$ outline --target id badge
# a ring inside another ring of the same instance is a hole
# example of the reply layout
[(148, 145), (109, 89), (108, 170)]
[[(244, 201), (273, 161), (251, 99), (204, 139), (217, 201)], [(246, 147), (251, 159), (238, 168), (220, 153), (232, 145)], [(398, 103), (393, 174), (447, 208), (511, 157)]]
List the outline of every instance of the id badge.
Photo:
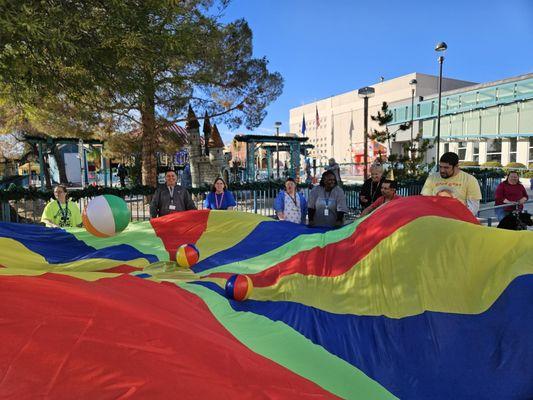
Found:
[(329, 216), (329, 210), (330, 209), (326, 208), (324, 210), (324, 216)]
[(176, 206), (174, 205), (169, 205), (169, 210), (175, 210), (176, 208)]

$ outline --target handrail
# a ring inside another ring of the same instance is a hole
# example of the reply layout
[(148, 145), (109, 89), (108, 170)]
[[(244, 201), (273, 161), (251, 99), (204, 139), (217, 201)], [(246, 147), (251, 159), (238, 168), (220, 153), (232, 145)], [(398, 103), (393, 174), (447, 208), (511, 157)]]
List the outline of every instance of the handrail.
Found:
[[(478, 218), (482, 218), (481, 213), (483, 212), (490, 211), (494, 210), (511, 206), (515, 206), (515, 210), (518, 210), (520, 203), (518, 202), (510, 202), (500, 205), (498, 205), (481, 209), (477, 212), (477, 216)], [(487, 217), (487, 224), (490, 228), (492, 225), (492, 221), (493, 217)], [(529, 204), (533, 203), (533, 199), (525, 202), (522, 204)]]

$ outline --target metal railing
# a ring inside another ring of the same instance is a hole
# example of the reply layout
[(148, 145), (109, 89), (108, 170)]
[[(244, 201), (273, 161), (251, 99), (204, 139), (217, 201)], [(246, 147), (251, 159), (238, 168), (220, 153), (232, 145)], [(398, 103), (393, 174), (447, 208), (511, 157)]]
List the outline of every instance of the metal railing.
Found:
[[(259, 190), (251, 190), (241, 189), (232, 191), (237, 203), (236, 210), (274, 217), (276, 212), (273, 207), (275, 198), (280, 190), (276, 188)], [(0, 202), (0, 221), (6, 222), (39, 223), (46, 201), (41, 199), (29, 200), (10, 200), (6, 202)], [(126, 195), (124, 198), (131, 212), (131, 221), (144, 221), (150, 219), (149, 203), (148, 202), (149, 196), (141, 195)], [(348, 219), (353, 218), (360, 210), (359, 193), (362, 186), (346, 186), (344, 189), (349, 210)], [(480, 182), (483, 198), (482, 203), (492, 201), (494, 197), (494, 191), (499, 181), (495, 178), (481, 178)], [(403, 197), (421, 194), (423, 182), (412, 182), (398, 188), (397, 193)], [(193, 200), (198, 209), (203, 209), (206, 193), (192, 194)], [(83, 198), (78, 201), (80, 210), (84, 209), (90, 198)], [(309, 188), (302, 189), (304, 195), (309, 198)], [(484, 209), (479, 212), (482, 212), (490, 209)]]
[[(505, 204), (484, 208), (479, 210), (477, 214), (478, 219), (480, 219), (483, 223), (486, 219), (487, 226), (491, 227), (494, 219), (497, 222), (499, 222), (497, 216), (491, 215), (484, 216), (481, 214), (487, 214), (491, 212), (495, 212), (496, 210), (506, 208), (513, 206), (515, 211), (519, 209), (521, 203), (515, 202), (511, 202)], [(523, 210), (529, 210), (530, 204), (533, 209), (533, 200), (529, 200), (524, 203)]]

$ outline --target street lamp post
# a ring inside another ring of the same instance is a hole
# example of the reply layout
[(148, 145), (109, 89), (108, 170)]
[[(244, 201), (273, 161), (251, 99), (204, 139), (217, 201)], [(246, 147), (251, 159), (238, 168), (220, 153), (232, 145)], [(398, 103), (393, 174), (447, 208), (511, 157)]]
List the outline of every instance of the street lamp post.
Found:
[[(276, 142), (276, 159), (277, 179), (281, 178), (280, 177), (279, 162), (279, 144), (280, 143)], [(275, 123), (276, 131), (276, 135), (279, 139), (279, 128), (282, 124), (282, 122), (278, 121), (276, 122)]]
[(366, 180), (368, 177), (368, 99), (374, 96), (375, 89), (371, 87), (364, 87), (358, 90), (358, 96), (364, 99), (364, 179)]
[[(435, 161), (437, 166), (439, 164), (440, 152), (440, 128), (441, 106), (442, 82), (442, 72), (444, 59), (444, 55), (438, 56), (439, 68), (439, 73), (438, 96), (438, 104), (437, 127), (437, 140), (436, 159)], [(435, 50), (437, 52), (444, 52), (447, 48), (447, 44), (444, 42), (440, 42), (436, 45)]]
[(411, 87), (411, 101), (411, 125), (410, 146), (410, 152), (411, 160), (413, 157), (413, 153), (414, 141), (413, 143), (414, 136), (413, 132), (414, 128), (414, 98), (417, 81), (416, 79), (412, 79), (409, 83)]

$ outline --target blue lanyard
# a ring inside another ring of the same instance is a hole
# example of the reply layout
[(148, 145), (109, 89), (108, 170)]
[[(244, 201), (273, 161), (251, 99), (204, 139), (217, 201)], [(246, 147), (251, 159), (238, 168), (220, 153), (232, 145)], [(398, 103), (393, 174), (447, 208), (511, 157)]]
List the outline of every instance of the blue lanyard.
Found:
[(327, 194), (328, 194), (326, 198), (325, 199), (326, 208), (327, 207), (329, 207), (329, 202), (331, 194), (331, 192), (326, 192), (325, 190), (325, 197), (326, 195)]

